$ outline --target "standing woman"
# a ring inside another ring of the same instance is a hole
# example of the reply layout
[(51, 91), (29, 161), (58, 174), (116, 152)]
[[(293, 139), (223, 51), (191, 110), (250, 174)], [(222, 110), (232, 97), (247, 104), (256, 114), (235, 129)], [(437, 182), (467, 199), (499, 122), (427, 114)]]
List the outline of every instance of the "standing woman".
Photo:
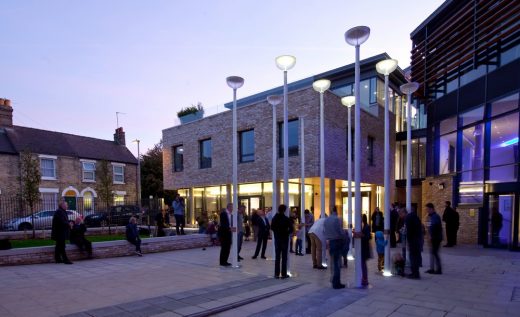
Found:
[(370, 248), (371, 231), (370, 226), (368, 223), (367, 215), (363, 213), (362, 218), (362, 223), (361, 242), (362, 276), (362, 286), (368, 286), (368, 278), (367, 265), (366, 261), (372, 257)]

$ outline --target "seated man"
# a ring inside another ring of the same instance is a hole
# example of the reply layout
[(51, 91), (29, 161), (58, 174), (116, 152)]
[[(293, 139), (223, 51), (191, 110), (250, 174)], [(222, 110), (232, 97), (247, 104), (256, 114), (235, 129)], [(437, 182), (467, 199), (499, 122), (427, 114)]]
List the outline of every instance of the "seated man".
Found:
[(136, 249), (135, 253), (139, 256), (142, 256), (141, 249), (141, 240), (139, 236), (139, 231), (136, 222), (137, 222), (135, 217), (131, 217), (129, 221), (129, 223), (126, 227), (126, 237), (127, 241), (134, 245), (135, 245)]
[(83, 217), (77, 217), (75, 222), (71, 221), (70, 241), (70, 242), (78, 247), (80, 251), (87, 250), (87, 258), (90, 259), (92, 258), (92, 243), (85, 238), (85, 233), (87, 229), (83, 221)]

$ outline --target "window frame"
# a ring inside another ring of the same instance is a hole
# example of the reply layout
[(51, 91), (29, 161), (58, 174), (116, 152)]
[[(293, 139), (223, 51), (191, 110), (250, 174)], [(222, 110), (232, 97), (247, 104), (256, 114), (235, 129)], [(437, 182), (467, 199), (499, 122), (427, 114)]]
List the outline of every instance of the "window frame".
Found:
[[(125, 184), (125, 164), (117, 163), (112, 163), (113, 180), (113, 184)], [(117, 176), (121, 176), (122, 177), (122, 181), (116, 180)], [(116, 168), (121, 168), (121, 173), (116, 172)]]
[[(40, 155), (39, 154), (41, 179), (44, 180), (57, 180), (57, 157), (55, 156), (44, 155)], [(53, 176), (45, 176), (43, 170), (42, 163), (44, 160), (47, 161), (52, 162), (53, 166)]]
[[(291, 151), (291, 147), (289, 146), (288, 156), (291, 157), (295, 156), (299, 156), (300, 152), (300, 144), (299, 140), (301, 136), (300, 135), (300, 127), (299, 118), (291, 118), (293, 119), (288, 119), (288, 125), (292, 122), (297, 121), (297, 130), (296, 151)], [(283, 158), (284, 156), (283, 141), (283, 121), (279, 122), (278, 123), (278, 158)]]
[(374, 137), (369, 135), (368, 137), (367, 135), (367, 157), (368, 165), (371, 166), (375, 166), (374, 159), (374, 151), (375, 139)]
[[(254, 128), (246, 130), (240, 131), (239, 132), (239, 145), (238, 143), (239, 149), (239, 162), (241, 163), (245, 163), (254, 162), (255, 160), (255, 137)], [(242, 139), (243, 135), (250, 132), (252, 132), (253, 149), (252, 153), (248, 153), (244, 154), (243, 152)], [(244, 159), (244, 156), (251, 157), (250, 159)]]
[[(184, 168), (183, 159), (184, 153), (183, 144), (179, 144), (179, 145), (172, 146), (172, 172), (182, 172)], [(182, 149), (182, 154), (179, 154), (180, 158), (179, 166), (177, 166), (177, 149)]]
[[(212, 140), (211, 138), (207, 138), (205, 139), (199, 140), (199, 169), (205, 169), (212, 168)], [(210, 142), (210, 148), (209, 159), (206, 158), (205, 157), (203, 161), (203, 151), (205, 142)]]
[[(80, 161), (82, 165), (82, 182), (96, 182), (96, 161), (84, 160), (80, 160)], [(85, 164), (93, 164), (93, 169), (91, 170), (86, 170), (85, 168)], [(92, 178), (86, 178), (85, 175), (87, 173), (92, 173)]]

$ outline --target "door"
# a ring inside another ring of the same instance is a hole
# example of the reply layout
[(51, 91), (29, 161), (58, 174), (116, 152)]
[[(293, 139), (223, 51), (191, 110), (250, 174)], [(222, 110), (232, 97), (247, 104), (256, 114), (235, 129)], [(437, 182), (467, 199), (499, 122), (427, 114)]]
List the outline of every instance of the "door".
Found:
[(501, 248), (518, 249), (519, 233), (519, 224), (518, 195), (514, 193), (491, 193), (486, 195), (487, 213), (487, 245), (496, 248)]
[(240, 205), (244, 205), (246, 207), (245, 210), (245, 214), (249, 217), (250, 217), (253, 209), (256, 209), (263, 208), (263, 197), (261, 196), (240, 196), (239, 199)]
[(76, 210), (76, 197), (69, 196), (65, 196), (64, 199), (67, 202), (68, 206), (68, 210)]

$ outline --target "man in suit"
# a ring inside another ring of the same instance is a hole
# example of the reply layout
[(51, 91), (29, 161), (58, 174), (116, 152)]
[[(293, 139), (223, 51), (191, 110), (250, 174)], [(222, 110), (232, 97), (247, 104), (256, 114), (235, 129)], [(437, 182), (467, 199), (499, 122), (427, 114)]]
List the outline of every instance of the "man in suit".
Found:
[(280, 278), (280, 272), (282, 279), (289, 277), (287, 273), (287, 256), (288, 251), (289, 237), (293, 230), (293, 226), (292, 222), (289, 217), (284, 214), (287, 209), (286, 205), (281, 204), (278, 209), (278, 213), (273, 217), (271, 224), (271, 228), (273, 232), (275, 240), (275, 278)]
[(265, 215), (265, 212), (260, 208), (257, 212), (258, 217), (256, 221), (256, 225), (258, 226), (258, 236), (256, 248), (254, 255), (251, 259), (257, 259), (258, 255), (262, 246), (261, 258), (266, 260), (265, 254), (270, 228), (269, 222)]
[(73, 264), (68, 258), (65, 251), (65, 241), (69, 239), (70, 233), (70, 227), (67, 212), (68, 204), (64, 201), (59, 203), (59, 207), (56, 211), (53, 217), (52, 224), (51, 238), (56, 241), (55, 252), (55, 259), (56, 263)]
[(218, 229), (218, 233), (221, 245), (220, 258), (220, 265), (223, 266), (232, 266), (228, 261), (229, 256), (231, 247), (232, 239), (232, 235), (231, 220), (232, 216), (233, 204), (228, 202), (227, 208), (223, 210), (220, 214), (220, 224)]

